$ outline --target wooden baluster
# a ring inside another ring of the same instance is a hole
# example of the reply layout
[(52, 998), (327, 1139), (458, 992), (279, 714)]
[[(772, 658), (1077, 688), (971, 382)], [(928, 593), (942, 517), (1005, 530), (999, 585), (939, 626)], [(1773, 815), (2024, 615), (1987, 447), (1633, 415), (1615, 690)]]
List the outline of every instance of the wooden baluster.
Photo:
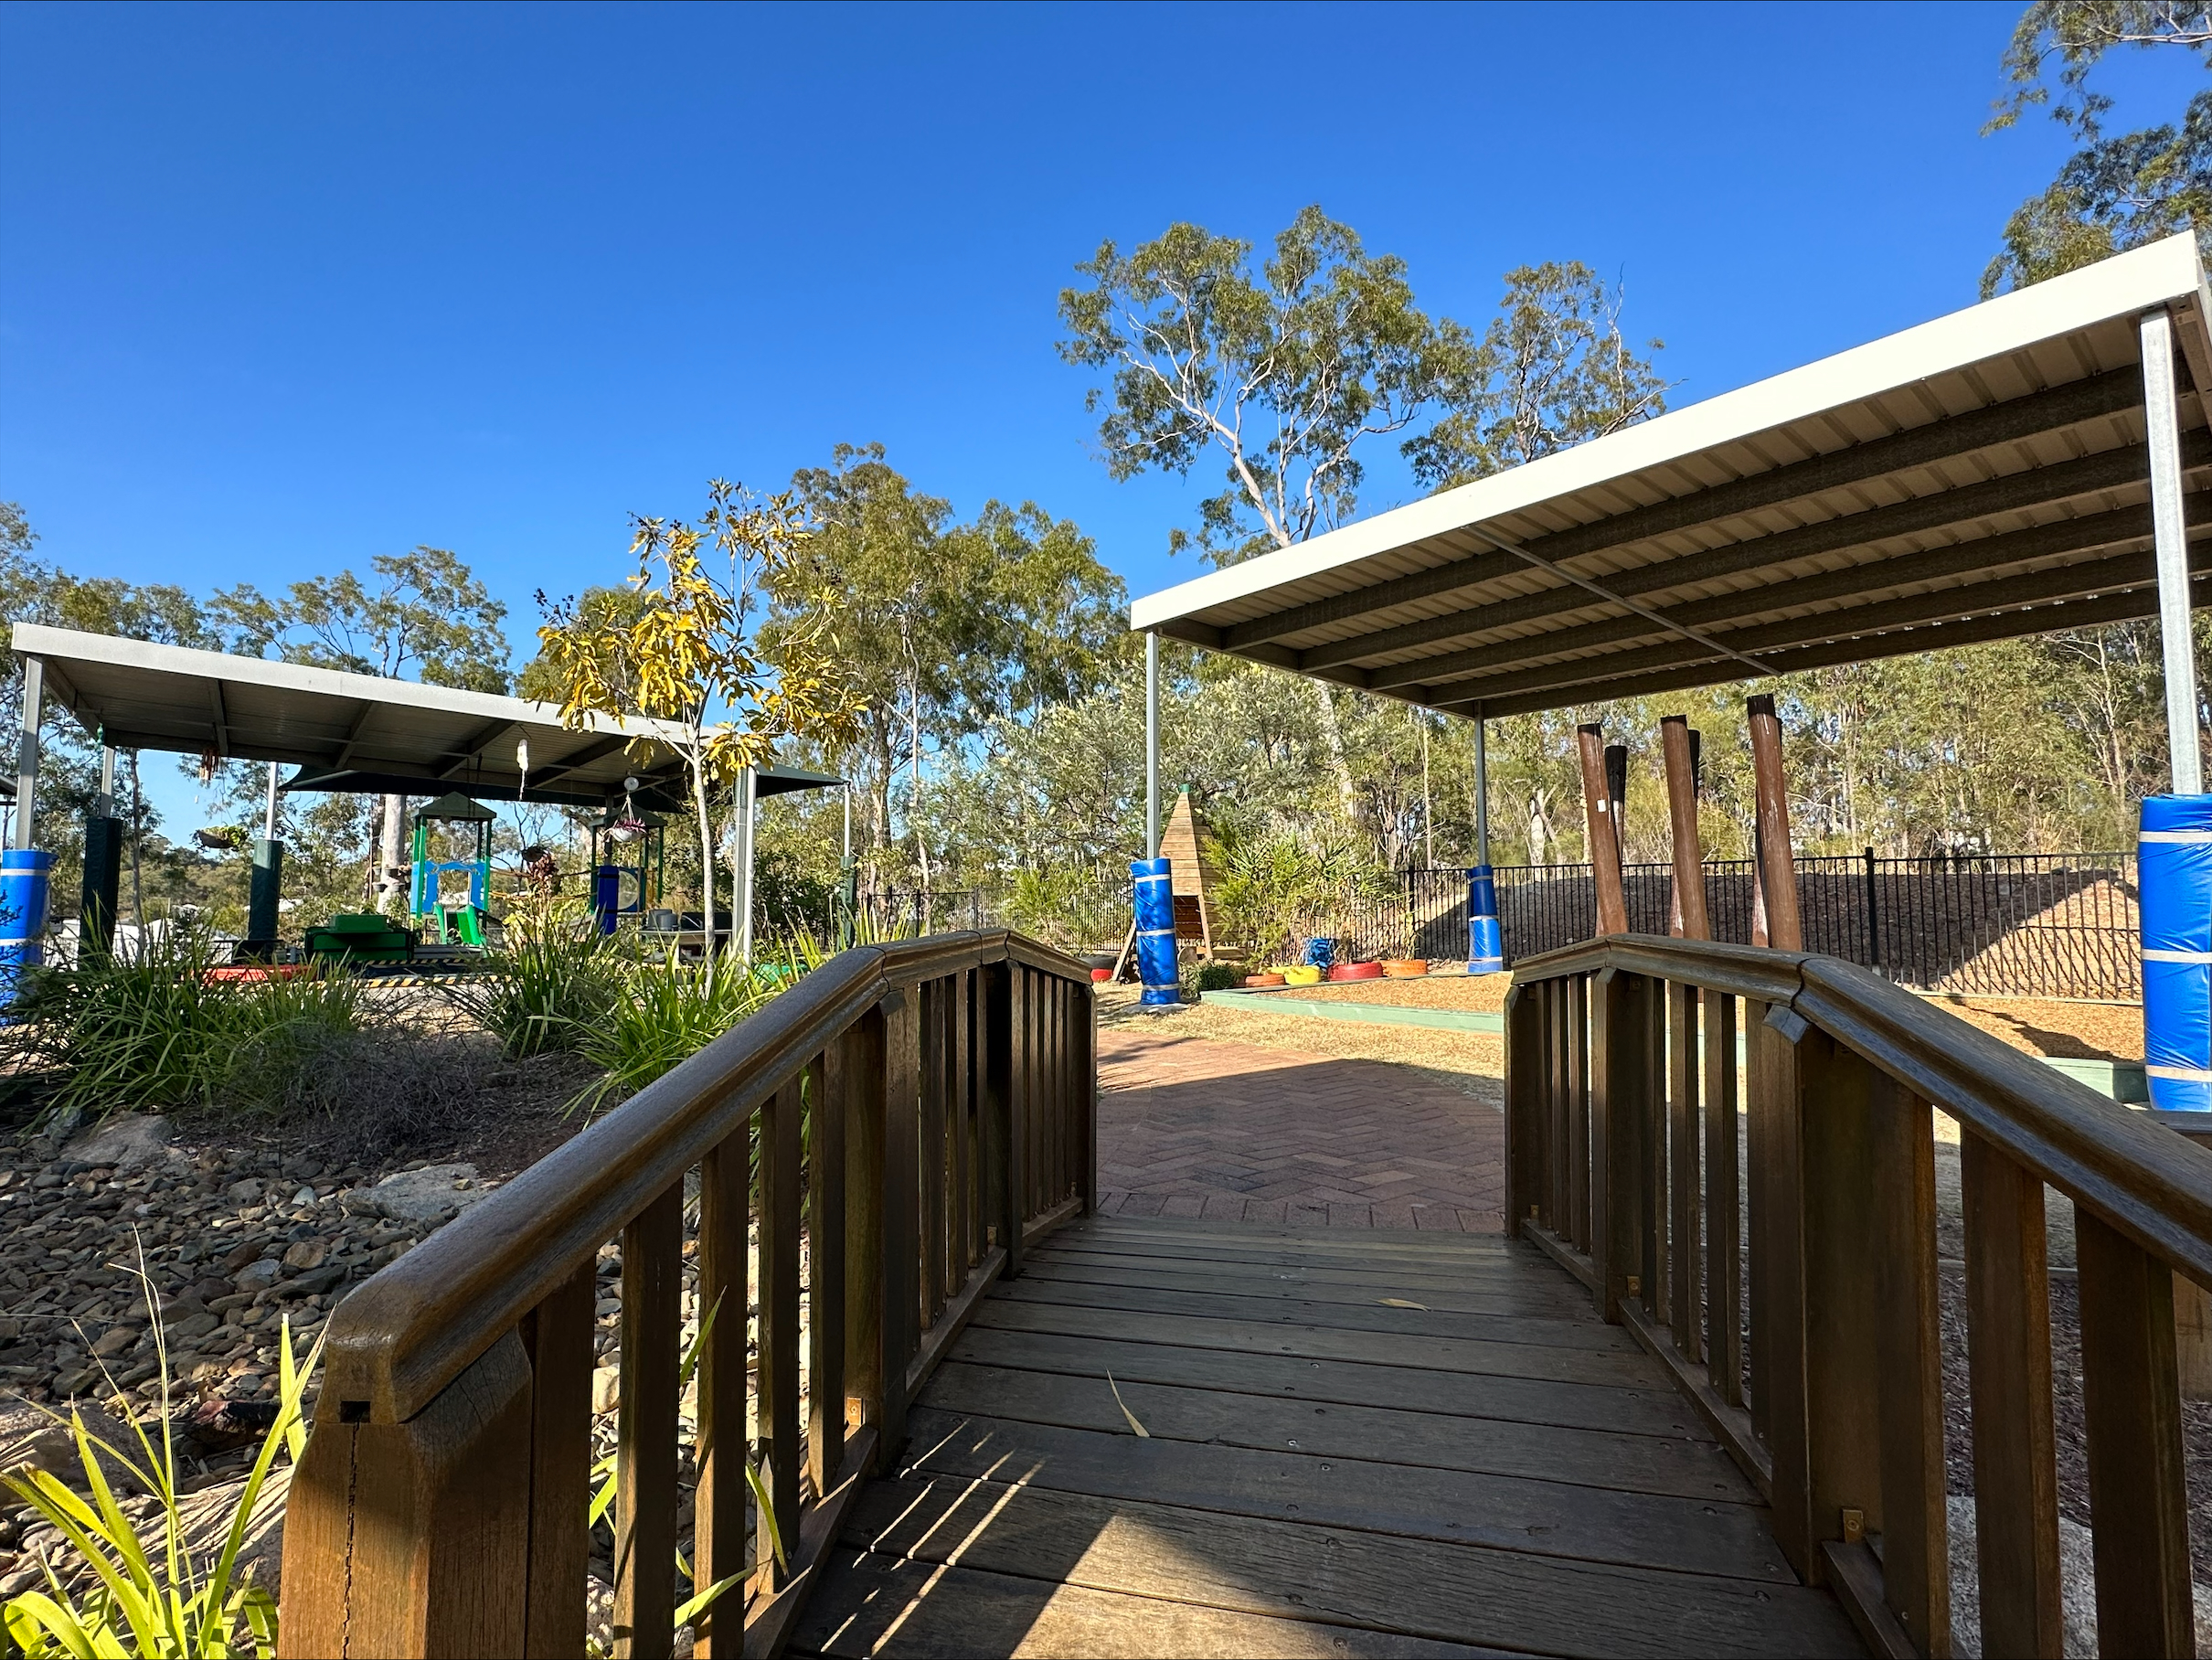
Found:
[(620, 1397), (617, 1431), (617, 1486), (612, 1627), (618, 1660), (662, 1660), (673, 1652), (675, 1531), (683, 1183), (677, 1180), (626, 1226), (622, 1236)]
[(929, 981), (919, 985), (920, 1101), (919, 1140), (921, 1260), (920, 1277), (921, 1328), (932, 1327), (944, 1305), (949, 1270), (946, 1208), (947, 1115), (945, 1065), (945, 988), (941, 981)]
[(1038, 1082), (1042, 1109), (1044, 1137), (1043, 1166), (1047, 1174), (1047, 1190), (1042, 1198), (1042, 1209), (1059, 1204), (1067, 1190), (1060, 1039), (1063, 1030), (1062, 1001), (1063, 984), (1056, 975), (1041, 974), (1041, 1020)]
[(888, 1460), (906, 1440), (907, 1368), (919, 1350), (920, 1268), (918, 1199), (918, 995), (914, 987), (893, 992), (883, 1000), (885, 1054), (885, 1112), (883, 1216), (879, 1259), (883, 1289), (881, 1327), (884, 1456)]
[(2105, 1655), (2185, 1655), (2195, 1654), (2187, 1504), (2170, 1269), (2077, 1204), (2076, 1210), (2083, 1380), (2100, 1648)]
[(1671, 1276), (1669, 1172), (1669, 1092), (1667, 982), (1643, 976), (1643, 1027), (1647, 1045), (1643, 1157), (1643, 1304), (1655, 1325), (1664, 1328), (1669, 1317)]
[(2044, 1183), (1982, 1138), (1968, 1130), (1962, 1134), (1961, 1162), (1965, 1243), (1974, 1478), (1983, 1651), (1991, 1655), (2061, 1656), (2063, 1636)]
[(1021, 969), (1023, 1024), (1016, 1073), (1016, 1098), (1025, 1137), (1025, 1170), (1027, 1179), (1023, 1218), (1025, 1223), (1044, 1208), (1050, 1180), (1041, 1084), (1041, 1036), (1044, 996), (1041, 974), (1025, 966)]
[(1538, 1149), (1547, 1106), (1548, 1057), (1546, 1038), (1545, 1005), (1548, 999), (1548, 983), (1515, 983), (1507, 991), (1504, 1010), (1505, 1079), (1505, 1163), (1507, 1189), (1505, 1208), (1508, 1235), (1515, 1234), (1540, 1208), (1537, 1196), (1540, 1165)]
[[(750, 1317), (748, 1252), (749, 1169), (753, 1126), (750, 1118), (706, 1155), (701, 1165), (697, 1296), (701, 1320), (712, 1310), (715, 1322), (702, 1346), (697, 1367), (694, 1570), (697, 1585), (710, 1585), (752, 1568), (747, 1543), (752, 1495), (745, 1473), (750, 1451), (747, 1444), (748, 1332)], [(742, 1651), (742, 1598), (731, 1595), (707, 1610), (695, 1624), (698, 1655), (736, 1655)]]
[(1590, 1046), (1590, 984), (1587, 976), (1574, 975), (1566, 981), (1566, 1126), (1565, 1155), (1567, 1166), (1566, 1236), (1586, 1252), (1594, 1252), (1595, 1233), (1590, 1214), (1590, 1126), (1588, 1076)]
[(587, 1261), (532, 1312), (522, 1331), (533, 1378), (527, 1628), (523, 1653), (533, 1657), (571, 1656), (583, 1651), (586, 1613), (584, 1592), (588, 1563), (592, 1367), (594, 1360), (596, 1262)]
[(1693, 1361), (1704, 1356), (1700, 1325), (1701, 1234), (1697, 1088), (1699, 1075), (1697, 1045), (1698, 988), (1688, 984), (1667, 984), (1670, 1068), (1669, 1083), (1669, 1148), (1671, 1156), (1672, 1239), (1671, 1270), (1672, 1325), (1676, 1345)]
[(1084, 1214), (1094, 1214), (1097, 1207), (1097, 1125), (1099, 1101), (1096, 1039), (1097, 997), (1091, 986), (1078, 984), (1076, 995), (1079, 1003), (1076, 1032), (1078, 1045), (1077, 1075), (1079, 1096), (1078, 1111), (1080, 1135), (1079, 1171), (1080, 1190)]
[(1707, 989), (1702, 995), (1705, 1069), (1707, 1369), (1712, 1382), (1725, 1403), (1740, 1407), (1743, 1403), (1739, 1175), (1736, 998)]
[[(1773, 1404), (1781, 1393), (1803, 1397), (1802, 1348), (1787, 1379), (1781, 1376), (1771, 1343), (1783, 1312), (1777, 1308), (1776, 1285), (1782, 1276), (1778, 1250), (1790, 1251), (1793, 1264), (1803, 1254), (1794, 1203), (1791, 1206), (1786, 1237), (1778, 1243), (1774, 1170), (1786, 1160), (1793, 1170), (1797, 1146), (1794, 1112), (1783, 1115), (1781, 1102), (1795, 1101), (1795, 1047), (1781, 1040), (1769, 1024), (1774, 1006), (1748, 997), (1744, 1002), (1742, 1023), (1747, 1049), (1745, 1137), (1748, 1251), (1747, 1309), (1748, 1340), (1750, 1352), (1749, 1408), (1756, 1438), (1771, 1450), (1773, 1443)], [(1788, 1277), (1794, 1284), (1802, 1280), (1802, 1272), (1794, 1267)], [(1784, 1008), (1785, 1018), (1797, 1018)]]
[(979, 1026), (982, 1040), (982, 1117), (988, 1155), (992, 1216), (1001, 1247), (1006, 1251), (1005, 1277), (1018, 1277), (1022, 1260), (1021, 1239), (1022, 1150), (1013, 1083), (1013, 1074), (1018, 1006), (1016, 993), (1016, 971), (1006, 961), (987, 965), (984, 971)]
[(1569, 1215), (1569, 1176), (1566, 1138), (1569, 1108), (1568, 986), (1564, 980), (1547, 980), (1533, 986), (1541, 1037), (1541, 1069), (1535, 1078), (1541, 1105), (1531, 1123), (1531, 1133), (1538, 1138), (1530, 1171), (1537, 1185), (1533, 1199), (1542, 1205), (1544, 1224), (1561, 1239), (1572, 1240), (1574, 1226)]
[[(803, 1103), (801, 1081), (795, 1078), (777, 1090), (762, 1108), (757, 1224), (760, 1320), (757, 1431), (762, 1443), (765, 1484), (786, 1557), (797, 1551), (801, 1472), (805, 1461), (799, 1410), (800, 1363), (801, 1117)], [(773, 1567), (771, 1583), (780, 1586), (789, 1581), (792, 1563)]]
[(1622, 1301), (1642, 1295), (1644, 1267), (1645, 1129), (1650, 1120), (1649, 1000), (1642, 977), (1608, 967), (1593, 982), (1590, 1100), (1592, 1257), (1602, 1282), (1601, 1312), (1607, 1322), (1620, 1322)]
[(887, 1157), (888, 1094), (887, 1023), (881, 1006), (868, 1011), (843, 1036), (838, 1055), (845, 1107), (846, 1235), (845, 1278), (845, 1358), (848, 1391), (858, 1399), (861, 1423), (878, 1429), (877, 1470), (884, 1469), (899, 1445), (885, 1414), (897, 1402), (884, 1365), (887, 1295), (883, 1272), (888, 1251), (885, 1215), (888, 1191)]
[(974, 1210), (973, 1179), (974, 1156), (969, 1038), (970, 999), (970, 971), (962, 968), (946, 982), (948, 1033), (949, 1225), (950, 1245), (946, 1294), (955, 1294), (963, 1284), (976, 1256), (973, 1238)]
[(1779, 1005), (1768, 1016), (1763, 1087), (1772, 1121), (1766, 1193), (1772, 1208), (1764, 1237), (1767, 1312), (1774, 1325), (1765, 1350), (1771, 1370), (1768, 1442), (1773, 1456), (1772, 1526), (1783, 1555), (1809, 1583), (1828, 1577), (1822, 1542), (1843, 1538), (1845, 1509), (1857, 1510), (1868, 1532), (1882, 1527), (1876, 1271), (1868, 1247), (1866, 1203), (1874, 1180), (1872, 1120), (1876, 1093), (1888, 1085), (1866, 1063)]
[(1929, 1103), (1877, 1072), (1870, 1090), (1873, 1142), (1873, 1225), (1864, 1244), (1875, 1259), (1884, 1601), (1920, 1655), (1949, 1654), (1951, 1630), (1945, 1460), (1942, 1346), (1937, 1274), (1936, 1204), (1932, 1117)]
[(832, 1045), (809, 1074), (812, 1091), (809, 1145), (809, 1334), (808, 1388), (810, 1420), (807, 1440), (814, 1492), (819, 1496), (834, 1490), (844, 1461), (845, 1418), (845, 1052), (842, 1045)]
[(291, 1487), (284, 1547), (280, 1653), (288, 1658), (339, 1655), (405, 1656), (520, 1653), (526, 1640), (532, 1457), (532, 1368), (518, 1334), (509, 1331), (413, 1418), (397, 1425), (342, 1421), (344, 1404), (326, 1396)]

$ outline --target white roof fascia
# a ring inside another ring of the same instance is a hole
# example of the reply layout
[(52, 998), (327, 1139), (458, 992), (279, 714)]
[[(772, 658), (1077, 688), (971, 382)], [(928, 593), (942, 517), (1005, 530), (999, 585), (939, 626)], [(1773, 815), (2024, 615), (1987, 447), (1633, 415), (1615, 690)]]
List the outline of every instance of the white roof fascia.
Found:
[(2073, 272), (2009, 293), (1313, 538), (1135, 600), (1131, 608), (1131, 628), (1143, 630), (1463, 527), (1474, 525), (2030, 346), (2065, 333), (2202, 293), (2206, 286), (2193, 233), (2184, 232)]
[(591, 713), (581, 727), (568, 727), (556, 705), (393, 678), (224, 654), (24, 622), (13, 624), (12, 648), (17, 655), (99, 664), (410, 708), (423, 708), (588, 733), (640, 737), (674, 744), (688, 734), (680, 724), (636, 717), (623, 721)]

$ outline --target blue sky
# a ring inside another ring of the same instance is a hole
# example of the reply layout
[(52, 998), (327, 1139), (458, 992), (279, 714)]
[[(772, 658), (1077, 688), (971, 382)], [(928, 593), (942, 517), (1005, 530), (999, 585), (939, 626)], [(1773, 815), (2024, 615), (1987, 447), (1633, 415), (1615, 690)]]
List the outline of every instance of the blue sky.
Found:
[[(458, 550), (511, 607), (510, 635), (526, 656), (537, 589), (563, 591), (622, 572), (627, 513), (691, 513), (714, 474), (773, 485), (844, 442), (884, 441), (895, 464), (966, 515), (994, 495), (1076, 519), (1138, 592), (1196, 573), (1165, 541), (1216, 476), (1114, 484), (1096, 460), (1082, 376), (1054, 356), (1056, 293), (1102, 237), (1134, 242), (1182, 218), (1262, 241), (1311, 200), (1409, 262), (1423, 306), (1480, 325), (1514, 263), (1579, 258), (1628, 282), (1631, 328), (1666, 339), (1662, 363), (1685, 403), (1969, 303), (2007, 211), (2048, 179), (2068, 145), (2047, 120), (1979, 137), (2017, 6), (821, 6), (48, 5), (0, 9), (0, 483), (68, 569), (195, 587), (283, 582), (425, 542)], [(2177, 52), (2132, 57), (2105, 72), (2127, 118), (2175, 115), (2202, 73)], [(1402, 471), (1378, 457), (1368, 509), (1413, 494)]]

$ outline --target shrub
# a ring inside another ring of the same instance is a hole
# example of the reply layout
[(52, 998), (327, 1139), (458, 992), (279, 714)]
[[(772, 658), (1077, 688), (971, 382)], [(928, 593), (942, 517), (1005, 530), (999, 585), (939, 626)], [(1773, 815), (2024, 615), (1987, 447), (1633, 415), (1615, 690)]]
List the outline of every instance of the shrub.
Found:
[(451, 1004), (498, 1038), (508, 1060), (581, 1048), (587, 1034), (606, 1018), (621, 996), (622, 963), (619, 946), (592, 928), (580, 905), (509, 920), (505, 948), (491, 959), (484, 974), (440, 988)]
[(335, 1038), (361, 1029), (365, 1012), (359, 984), (345, 973), (319, 968), (289, 977), (248, 981), (211, 980), (212, 954), (203, 937), (183, 931), (153, 941), (130, 959), (89, 959), (80, 969), (45, 975), (22, 1012), (32, 1028), (18, 1039), (18, 1056), (27, 1062), (58, 1067), (67, 1076), (55, 1105), (62, 1112), (206, 1105), (227, 1094), (238, 1079), (281, 1076), (292, 1058), (326, 1048)]
[(619, 995), (605, 1017), (581, 1029), (578, 1052), (602, 1072), (603, 1076), (578, 1094), (569, 1105), (592, 1112), (627, 1098), (677, 1066), (771, 998), (782, 983), (750, 974), (728, 961), (710, 970), (688, 965), (672, 957), (661, 962), (633, 963), (625, 967)]
[(1241, 985), (1244, 973), (1242, 969), (1225, 963), (1212, 963), (1200, 964), (1196, 974), (1196, 988), (1200, 992), (1236, 989)]
[[(265, 1657), (276, 1654), (277, 1606), (265, 1587), (241, 1580), (236, 1570), (251, 1516), (280, 1452), (297, 1462), (307, 1440), (301, 1397), (320, 1356), (320, 1338), (303, 1365), (294, 1362), (287, 1320), (281, 1335), (278, 1412), (231, 1511), (218, 1551), (197, 1548), (179, 1491), (181, 1472), (170, 1426), (170, 1379), (157, 1299), (142, 1261), (138, 1271), (153, 1317), (162, 1389), (159, 1440), (133, 1422), (136, 1454), (94, 1435), (75, 1408), (67, 1421), (85, 1477), (81, 1495), (48, 1472), (29, 1468), (0, 1475), (0, 1484), (61, 1534), (77, 1562), (74, 1572), (45, 1565), (47, 1590), (16, 1594), (5, 1602), (5, 1627), (10, 1650), (38, 1660), (65, 1655), (161, 1655), (181, 1660), (214, 1660), (248, 1652)], [(119, 1502), (106, 1473), (124, 1468), (155, 1500), (144, 1523), (134, 1524)]]

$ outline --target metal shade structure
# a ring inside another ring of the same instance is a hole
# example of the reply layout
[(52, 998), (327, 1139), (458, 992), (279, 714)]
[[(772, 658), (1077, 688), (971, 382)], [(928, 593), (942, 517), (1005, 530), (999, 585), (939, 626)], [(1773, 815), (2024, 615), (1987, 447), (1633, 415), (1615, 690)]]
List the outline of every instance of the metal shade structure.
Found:
[(2203, 399), (2212, 389), (2211, 304), (2193, 238), (2184, 234), (1136, 601), (1132, 626), (1331, 682), (1476, 719), (2161, 614), (2168, 644), (2186, 668), (2187, 608), (2212, 599), (2212, 443)]
[[(19, 658), (42, 665), (45, 692), (110, 746), (292, 764), (301, 769), (284, 789), (425, 795), (457, 791), (473, 798), (590, 806), (623, 796), (626, 779), (639, 778), (638, 804), (658, 810), (684, 810), (688, 803), (683, 765), (673, 743), (682, 728), (641, 718), (621, 723), (594, 716), (581, 731), (564, 726), (554, 706), (504, 697), (18, 622), (11, 643)], [(824, 787), (838, 781), (794, 771), (786, 788)], [(639, 737), (660, 740), (654, 751), (642, 758), (626, 752)], [(531, 761), (526, 779), (517, 761), (517, 745), (526, 740)]]

